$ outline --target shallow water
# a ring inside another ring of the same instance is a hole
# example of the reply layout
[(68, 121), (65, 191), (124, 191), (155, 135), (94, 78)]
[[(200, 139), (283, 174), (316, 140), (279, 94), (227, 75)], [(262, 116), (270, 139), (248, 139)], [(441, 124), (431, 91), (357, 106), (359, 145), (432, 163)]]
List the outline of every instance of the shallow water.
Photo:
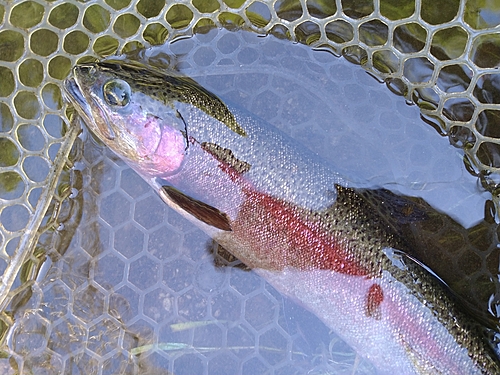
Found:
[[(251, 272), (229, 266), (215, 266), (209, 238), (167, 208), (145, 182), (85, 132), (81, 160), (76, 164), (75, 177), (81, 179), (82, 190), (76, 193), (66, 215), (78, 223), (70, 241), (69, 248), (39, 275), (40, 289), (27, 305), (34, 312), (17, 319), (10, 343), (18, 354), (29, 353), (37, 340), (22, 340), (29, 325), (46, 327), (37, 344), (40, 348), (35, 354), (26, 354), (26, 366), (36, 368), (36, 358), (57, 373), (63, 366), (68, 373), (141, 373), (210, 374), (373, 373), (370, 364), (362, 361), (315, 317), (278, 293), (268, 284)], [(169, 62), (178, 69), (221, 97), (237, 103), (293, 137), (331, 164), (339, 173), (360, 186), (375, 187), (384, 186), (410, 195), (421, 196), (468, 227), (482, 218), (485, 198), (476, 187), (476, 180), (465, 172), (460, 153), (420, 119), (418, 108), (408, 105), (359, 68), (324, 52), (315, 52), (304, 46), (240, 31), (213, 30), (208, 33), (149, 50), (141, 57), (144, 61)]]
[(361, 186), (374, 187), (383, 186), (413, 196), (421, 196), (433, 204), (436, 208), (453, 216), (467, 227), (482, 219), (485, 198), (476, 187), (476, 179), (467, 174), (462, 165), (461, 152), (450, 145), (447, 138), (441, 138), (421, 120), (418, 108), (391, 94), (386, 88), (365, 72), (323, 51), (314, 51), (301, 45), (244, 32), (212, 31), (205, 35), (200, 34), (190, 39), (185, 39), (160, 48), (154, 48), (146, 52), (146, 59), (154, 60), (161, 54), (179, 54), (175, 63), (180, 72), (195, 79), (202, 85), (221, 97), (236, 103), (292, 136), (329, 163), (343, 176)]

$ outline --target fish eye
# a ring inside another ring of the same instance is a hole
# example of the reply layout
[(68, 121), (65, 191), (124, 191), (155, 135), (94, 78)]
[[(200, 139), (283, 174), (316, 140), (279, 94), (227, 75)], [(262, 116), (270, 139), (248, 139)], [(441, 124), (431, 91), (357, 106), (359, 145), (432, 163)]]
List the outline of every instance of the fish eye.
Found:
[(103, 96), (105, 100), (109, 105), (114, 106), (119, 106), (123, 107), (127, 105), (130, 101), (131, 89), (128, 83), (123, 80), (117, 79), (115, 80), (111, 80), (105, 83), (103, 87)]

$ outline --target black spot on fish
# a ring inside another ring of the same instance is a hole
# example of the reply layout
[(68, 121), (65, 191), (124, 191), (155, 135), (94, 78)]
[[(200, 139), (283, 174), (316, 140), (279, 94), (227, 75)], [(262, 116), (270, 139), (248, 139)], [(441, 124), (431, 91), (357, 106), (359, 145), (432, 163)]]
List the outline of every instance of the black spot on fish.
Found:
[(186, 195), (171, 186), (162, 186), (162, 189), (165, 194), (182, 209), (199, 220), (209, 225), (225, 231), (232, 231), (230, 220), (227, 214), (222, 212), (216, 208)]

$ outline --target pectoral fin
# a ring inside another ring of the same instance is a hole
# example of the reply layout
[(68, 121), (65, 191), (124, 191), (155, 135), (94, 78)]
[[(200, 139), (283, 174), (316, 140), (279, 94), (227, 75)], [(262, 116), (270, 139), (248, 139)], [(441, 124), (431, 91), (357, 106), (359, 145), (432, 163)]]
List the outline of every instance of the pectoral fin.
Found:
[(165, 195), (182, 209), (199, 220), (209, 225), (225, 231), (232, 231), (230, 220), (228, 215), (213, 207), (205, 203), (190, 197), (184, 194), (178, 190), (170, 186), (162, 186), (162, 191)]
[(239, 160), (230, 149), (224, 148), (214, 143), (205, 142), (201, 143), (202, 150), (203, 149), (214, 157), (220, 162), (224, 163), (231, 167), (240, 174), (246, 173), (250, 170), (251, 166), (250, 164), (242, 160)]

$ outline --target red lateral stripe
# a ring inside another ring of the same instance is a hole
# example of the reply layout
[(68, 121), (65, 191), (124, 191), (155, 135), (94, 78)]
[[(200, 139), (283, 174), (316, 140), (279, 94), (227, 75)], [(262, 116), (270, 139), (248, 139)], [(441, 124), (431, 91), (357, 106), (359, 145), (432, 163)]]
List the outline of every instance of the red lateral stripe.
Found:
[(292, 206), (288, 203), (264, 193), (257, 192), (247, 186), (244, 190), (247, 194), (247, 198), (242, 206), (237, 220), (238, 224), (232, 228), (240, 228), (239, 234), (252, 244), (257, 253), (265, 251), (268, 258), (279, 268), (287, 266), (295, 267), (299, 269), (323, 269), (356, 276), (366, 276), (370, 273), (357, 262), (349, 248), (347, 242), (338, 241), (332, 234), (325, 230), (322, 223), (308, 221), (300, 213), (300, 208)]
[(255, 253), (265, 257), (279, 269), (287, 266), (296, 267), (300, 269), (324, 269), (355, 276), (369, 276), (368, 270), (356, 261), (347, 239), (336, 239), (325, 227), (325, 222), (308, 222), (300, 212), (301, 208), (293, 206), (289, 203), (265, 193), (257, 191), (247, 179), (230, 165), (207, 152), (212, 157), (218, 160), (220, 169), (226, 173), (232, 181), (239, 185), (247, 198), (240, 208), (237, 218), (232, 226), (233, 233), (252, 245)]

